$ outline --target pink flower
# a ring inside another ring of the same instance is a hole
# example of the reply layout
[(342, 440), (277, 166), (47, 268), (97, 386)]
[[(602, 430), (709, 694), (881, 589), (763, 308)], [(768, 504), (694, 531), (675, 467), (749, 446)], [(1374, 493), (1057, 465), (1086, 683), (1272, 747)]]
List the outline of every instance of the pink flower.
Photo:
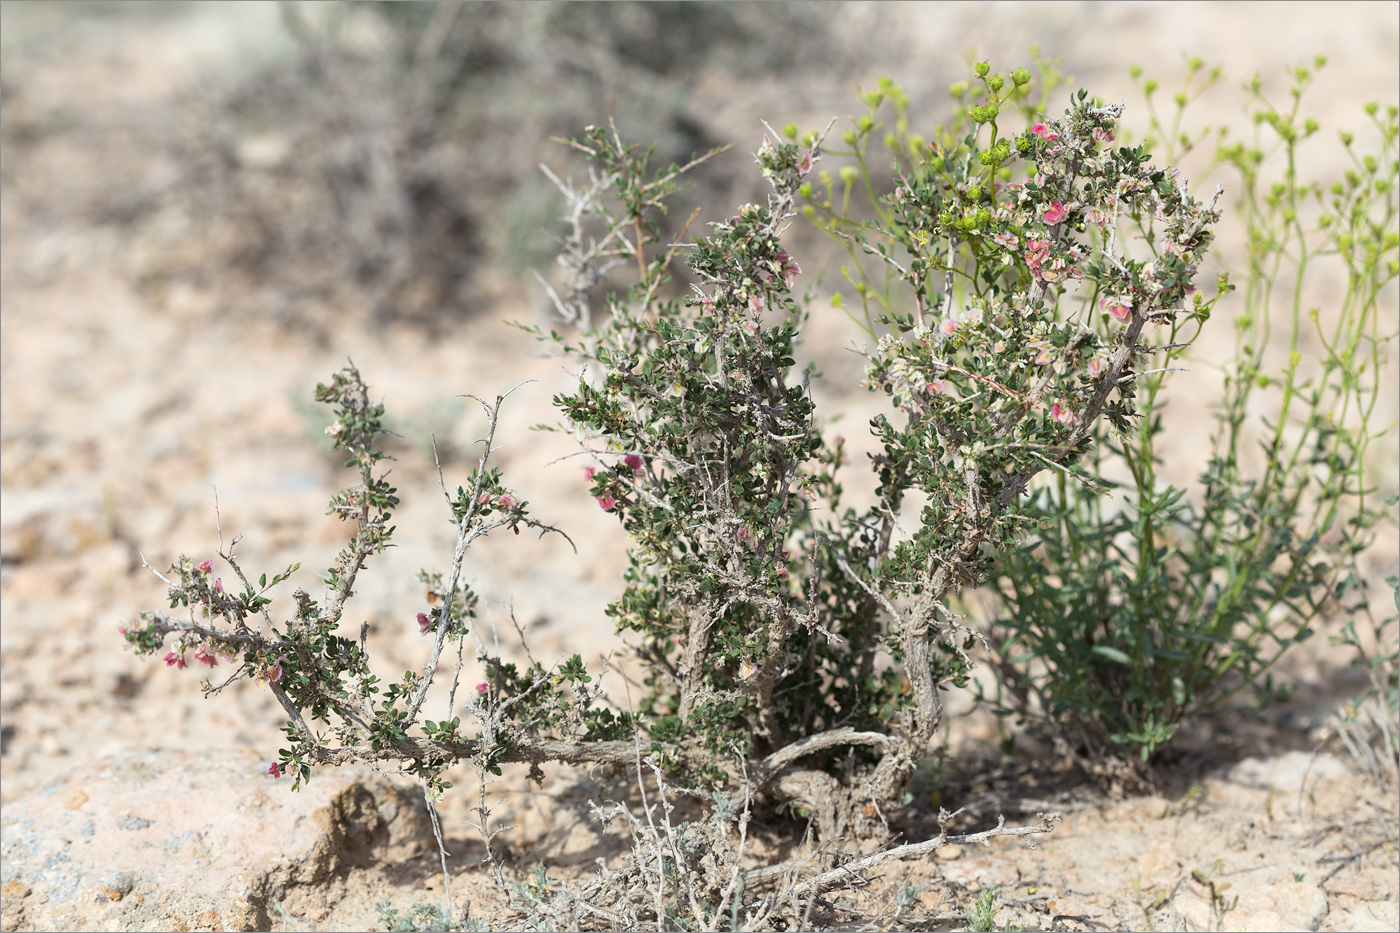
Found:
[(1061, 223), (1067, 217), (1068, 213), (1061, 201), (1055, 201), (1043, 212), (1042, 217), (1045, 223), (1052, 226)]
[(809, 155), (804, 155), (802, 159), (798, 162), (797, 168), (800, 174), (805, 174), (810, 171), (812, 162)]
[(416, 617), (420, 628), (420, 635), (426, 635), (430, 632), (432, 624), (431, 618), (425, 613), (419, 612)]
[(206, 574), (210, 573), (212, 570), (212, 560), (206, 560), (199, 564), (199, 570)]
[(958, 326), (956, 321), (950, 318), (943, 321), (940, 326), (940, 330), (944, 337), (952, 337), (956, 331)]
[(640, 455), (630, 454), (624, 458), (625, 465), (634, 472), (638, 472), (643, 469), (644, 463)]
[(761, 313), (764, 309), (764, 301), (762, 297), (758, 296), (754, 296), (749, 299), (748, 304), (751, 311), (756, 314)]
[(280, 661), (274, 663), (267, 673), (267, 678), (270, 683), (279, 683), (283, 674), (283, 668)]
[(1017, 236), (1009, 232), (1004, 232), (993, 235), (993, 241), (1007, 249), (1015, 249), (1019, 244), (1019, 240)]
[(933, 395), (940, 395), (944, 393), (944, 384), (942, 380), (936, 379), (926, 385), (925, 389), (928, 394)]
[(1041, 122), (1033, 125), (1031, 129), (1032, 133), (1050, 141), (1058, 139), (1059, 135), (1055, 130), (1045, 123)]
[(280, 779), (283, 773), (279, 763), (275, 762), (267, 769), (267, 773), (276, 778)]
[(1033, 239), (1027, 241), (1026, 245), (1025, 260), (1033, 266), (1038, 265), (1048, 255), (1049, 241)]
[(206, 646), (200, 645), (195, 652), (195, 660), (201, 663), (207, 664), (211, 668), (217, 665), (217, 661), (214, 655), (207, 650)]
[(802, 272), (800, 266), (786, 249), (781, 249), (778, 254), (777, 259), (785, 288), (791, 289), (796, 276)]
[(898, 186), (894, 191), (894, 196), (897, 202), (903, 202), (908, 196), (909, 192), (904, 186)]
[(739, 665), (739, 677), (743, 680), (749, 680), (757, 674), (759, 668), (750, 661), (746, 660)]
[(168, 666), (175, 666), (179, 669), (185, 669), (188, 665), (183, 653), (176, 654), (176, 652), (171, 651), (163, 658)]
[(1052, 407), (1051, 415), (1052, 419), (1064, 425), (1072, 427), (1077, 421), (1077, 416), (1069, 408), (1066, 402), (1062, 400), (1057, 400)]
[(489, 491), (483, 491), (478, 498), (479, 505), (487, 505), (491, 499), (491, 495)]
[(485, 696), (489, 689), (488, 683), (483, 682), (476, 684), (475, 690), (478, 696)]
[(500, 496), (498, 503), (500, 507), (505, 510), (514, 510), (518, 504), (518, 500), (511, 494), (507, 493)]
[(591, 466), (584, 468), (585, 475), (587, 481), (592, 482), (596, 473), (596, 468)]
[(1100, 299), (1099, 305), (1101, 310), (1107, 311), (1120, 321), (1127, 320), (1131, 313), (1132, 302), (1130, 298), (1106, 297)]
[(1088, 367), (1089, 372), (1092, 378), (1097, 379), (1103, 376), (1107, 368), (1107, 361), (1098, 357), (1096, 357), (1089, 362)]
[(605, 511), (612, 511), (616, 505), (616, 500), (608, 493), (598, 497), (597, 501), (600, 507)]
[(214, 590), (218, 592), (223, 593), (224, 589), (222, 585), (221, 578), (216, 578), (213, 585)]
[(1113, 142), (1115, 138), (1114, 134), (1110, 130), (1103, 128), (1095, 127), (1092, 132), (1092, 136), (1096, 140), (1107, 142)]

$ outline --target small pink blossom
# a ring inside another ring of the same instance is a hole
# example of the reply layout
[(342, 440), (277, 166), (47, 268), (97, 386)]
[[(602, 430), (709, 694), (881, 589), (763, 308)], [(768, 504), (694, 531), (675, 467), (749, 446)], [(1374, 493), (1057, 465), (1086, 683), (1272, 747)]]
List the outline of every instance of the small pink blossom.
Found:
[(1048, 208), (1044, 210), (1042, 217), (1045, 223), (1052, 226), (1063, 222), (1068, 215), (1068, 212), (1061, 201), (1053, 201)]
[(1092, 130), (1092, 135), (1095, 140), (1106, 142), (1112, 142), (1116, 139), (1112, 131), (1104, 128), (1096, 127)]
[(597, 502), (602, 510), (610, 512), (616, 507), (616, 500), (609, 494), (605, 494), (597, 498)]
[(179, 669), (185, 669), (188, 665), (183, 653), (178, 653), (171, 651), (163, 658), (168, 666), (175, 666)]
[(1093, 208), (1087, 212), (1087, 219), (1093, 224), (1099, 226), (1104, 226), (1109, 222), (1110, 216), (1108, 213), (1100, 208)]
[(224, 593), (224, 589), (222, 585), (221, 578), (216, 578), (213, 585), (214, 590), (220, 593)]
[(753, 678), (757, 673), (759, 668), (749, 660), (744, 660), (739, 667), (739, 678), (746, 681)]
[(1126, 320), (1130, 317), (1132, 304), (1131, 299), (1112, 297), (1103, 297), (1099, 303), (1100, 309), (1106, 311), (1120, 321)]
[(777, 260), (785, 288), (791, 289), (796, 276), (802, 272), (801, 267), (785, 248), (778, 252)]
[(267, 678), (270, 683), (279, 683), (282, 678), (283, 672), (282, 664), (279, 661), (274, 663), (267, 673)]
[(284, 774), (279, 763), (275, 762), (268, 768), (266, 773), (278, 779)]
[(943, 380), (936, 379), (926, 385), (925, 390), (929, 395), (940, 395), (944, 393), (945, 388)]
[(642, 470), (644, 466), (643, 458), (636, 454), (629, 454), (624, 459), (625, 465), (634, 472), (638, 472)]
[(501, 495), (498, 501), (499, 507), (504, 510), (514, 510), (518, 505), (518, 500), (512, 494), (506, 493)]
[(425, 613), (419, 612), (416, 617), (420, 628), (420, 634), (425, 636), (430, 633), (432, 624), (431, 618)]
[(956, 321), (950, 318), (943, 321), (940, 326), (940, 330), (945, 338), (954, 336), (958, 326)]
[(1107, 361), (1099, 357), (1096, 357), (1089, 362), (1088, 367), (1089, 372), (1092, 378), (1097, 379), (1103, 376), (1107, 369)]
[(764, 309), (765, 305), (763, 298), (759, 296), (754, 296), (749, 299), (748, 304), (751, 311), (756, 314), (762, 313)]
[(206, 560), (198, 565), (200, 571), (206, 574), (212, 572), (212, 560)]
[(804, 155), (797, 165), (798, 172), (805, 175), (806, 173), (810, 171), (812, 163), (809, 155)]
[(199, 662), (207, 665), (211, 668), (217, 665), (217, 661), (213, 653), (209, 652), (206, 646), (200, 645), (195, 652), (195, 660)]
[(1072, 427), (1077, 421), (1077, 417), (1074, 413), (1063, 400), (1057, 400), (1052, 407), (1051, 415), (1052, 419), (1066, 426)]
[(491, 493), (488, 491), (483, 491), (479, 496), (478, 501), (479, 505), (488, 505), (491, 500)]
[(1055, 140), (1059, 138), (1059, 134), (1047, 124), (1042, 122), (1033, 125), (1031, 129), (1032, 133), (1041, 137), (1049, 141)]
[(475, 690), (478, 696), (485, 696), (489, 689), (488, 683), (483, 682), (476, 684)]
[(592, 482), (596, 473), (596, 468), (591, 466), (584, 468), (585, 475), (587, 481)]
[(1019, 244), (1019, 239), (1015, 234), (1008, 232), (1004, 232), (993, 235), (993, 241), (1007, 249), (1015, 249)]

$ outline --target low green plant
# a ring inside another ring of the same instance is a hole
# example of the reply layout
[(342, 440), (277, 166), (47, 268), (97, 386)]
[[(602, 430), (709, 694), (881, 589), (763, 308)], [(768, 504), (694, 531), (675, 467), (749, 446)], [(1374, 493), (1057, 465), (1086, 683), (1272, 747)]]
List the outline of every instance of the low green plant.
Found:
[(978, 897), (969, 903), (965, 911), (966, 929), (972, 933), (1001, 933), (1001, 931), (1019, 931), (1025, 929), (1020, 927), (1002, 927), (997, 924), (998, 909), (996, 908), (997, 890), (990, 887), (984, 889)]
[(439, 905), (416, 901), (408, 911), (400, 911), (386, 900), (375, 903), (379, 926), (389, 933), (452, 933), (456, 931), (484, 931), (490, 928), (474, 917), (454, 925)]
[[(1309, 638), (1322, 617), (1368, 612), (1366, 579), (1357, 561), (1375, 539), (1377, 524), (1394, 517), (1395, 498), (1383, 502), (1370, 450), (1394, 428), (1377, 407), (1386, 392), (1381, 374), (1396, 332), (1382, 308), (1381, 291), (1397, 274), (1396, 124), (1393, 106), (1387, 117), (1367, 108), (1380, 140), (1375, 154), (1356, 153), (1350, 133), (1341, 136), (1354, 167), (1331, 188), (1299, 177), (1298, 149), (1320, 129), (1297, 112), (1313, 72), (1299, 68), (1290, 109), (1276, 109), (1251, 86), (1260, 136), (1250, 144), (1221, 141), (1216, 160), (1238, 171), (1238, 213), (1249, 240), (1243, 268), (1231, 273), (1239, 289), (1232, 353), (1222, 366), (1223, 386), (1210, 414), (1215, 424), (1203, 472), (1194, 488), (1167, 483), (1158, 473), (1160, 445), (1171, 442), (1160, 414), (1170, 373), (1181, 366), (1204, 320), (1174, 329), (1136, 385), (1150, 415), (1131, 438), (1105, 438), (1088, 453), (1084, 467), (1115, 493), (1113, 500), (1062, 475), (1038, 489), (1028, 511), (1039, 527), (1028, 541), (999, 554), (992, 579), (1003, 606), (991, 626), (1001, 690), (989, 698), (998, 711), (1018, 716), (1091, 758), (1117, 754), (1148, 760), (1187, 720), (1217, 710), (1245, 690), (1257, 705), (1289, 695), (1269, 671), (1286, 652)], [(1345, 281), (1326, 308), (1305, 306), (1318, 278), (1332, 274), (1341, 265)], [(1269, 356), (1281, 318), (1289, 349), (1283, 361)], [(1173, 132), (1154, 119), (1153, 131), (1166, 139)], [(1178, 95), (1176, 126), (1189, 96)], [(1126, 484), (1104, 478), (1127, 473)]]
[[(1212, 712), (1246, 690), (1257, 704), (1288, 695), (1270, 669), (1291, 648), (1306, 640), (1322, 616), (1369, 612), (1358, 560), (1374, 539), (1376, 523), (1393, 518), (1395, 501), (1378, 494), (1373, 445), (1394, 430), (1377, 407), (1385, 392), (1381, 376), (1395, 332), (1382, 311), (1381, 292), (1397, 277), (1395, 108), (1365, 107), (1378, 139), (1374, 152), (1359, 152), (1353, 133), (1340, 135), (1351, 168), (1330, 187), (1298, 177), (1298, 148), (1321, 129), (1298, 108), (1321, 60), (1296, 71), (1290, 109), (1276, 109), (1261, 95), (1258, 79), (1248, 84), (1258, 136), (1250, 145), (1218, 138), (1215, 163), (1238, 172), (1239, 214), (1247, 236), (1243, 267), (1220, 279), (1221, 292), (1237, 291), (1233, 353), (1222, 367), (1223, 387), (1212, 414), (1216, 427), (1198, 486), (1184, 489), (1159, 476), (1161, 446), (1170, 442), (1162, 417), (1170, 374), (1182, 367), (1210, 317), (1213, 301), (1172, 319), (1159, 344), (1140, 346), (1132, 384), (1141, 418), (1100, 423), (1077, 471), (1047, 472), (1022, 512), (1033, 533), (996, 553), (989, 581), (1000, 609), (977, 625), (991, 640), (996, 683), (975, 683), (976, 694), (999, 714), (1027, 722), (1085, 765), (1122, 756), (1145, 762), (1190, 718)], [(894, 110), (883, 144), (903, 172), (931, 145), (909, 130), (907, 97), (890, 81), (865, 97), (869, 110), (845, 136), (850, 164), (809, 194), (808, 217), (844, 244), (851, 262), (840, 270), (861, 304), (853, 319), (872, 336), (895, 307), (922, 304), (887, 257), (903, 248), (890, 207), (873, 195), (871, 141), (880, 137), (882, 107)], [(1220, 80), (1220, 72), (1193, 58), (1169, 119), (1159, 117), (1155, 99), (1160, 83), (1135, 72), (1147, 103), (1150, 131), (1136, 151), (1174, 161), (1203, 146), (1212, 134), (1191, 129), (1186, 108)], [(933, 145), (947, 145), (1007, 108), (1033, 114), (1037, 105), (1022, 71), (1001, 98), (977, 65), (974, 80), (954, 85), (955, 117)], [(1140, 229), (1149, 264), (1171, 263), (1181, 246), (1150, 216)], [(1332, 308), (1305, 308), (1313, 281), (1341, 270), (1346, 284)], [(1289, 354), (1282, 362), (1268, 356), (1280, 317), (1287, 321)], [(1043, 89), (1064, 81), (1053, 63), (1037, 59)], [(974, 252), (984, 243), (976, 216), (960, 219)], [(979, 292), (976, 278), (949, 282), (960, 303)], [(1101, 290), (1082, 292), (1080, 316), (1093, 300), (1115, 307)]]

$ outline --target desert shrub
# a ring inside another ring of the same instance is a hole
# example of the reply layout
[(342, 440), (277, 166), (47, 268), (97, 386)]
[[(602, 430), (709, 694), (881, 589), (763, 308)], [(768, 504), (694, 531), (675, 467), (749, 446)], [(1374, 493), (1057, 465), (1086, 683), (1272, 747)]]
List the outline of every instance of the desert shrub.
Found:
[[(554, 190), (534, 168), (552, 153), (551, 137), (576, 132), (578, 113), (607, 112), (633, 137), (657, 140), (661, 159), (680, 160), (713, 142), (690, 112), (692, 76), (702, 69), (720, 70), (741, 80), (760, 64), (780, 68), (803, 56), (816, 61), (832, 50), (824, 19), (802, 6), (678, 4), (284, 3), (280, 9), (296, 50), (255, 70), (230, 87), (201, 100), (176, 148), (188, 177), (178, 193), (208, 235), (205, 276), (235, 276), (272, 300), (282, 318), (318, 323), (307, 308), (334, 304), (339, 320), (367, 307), (376, 322), (436, 323), (476, 311), (493, 272), (520, 278), (551, 260), (552, 244), (538, 232), (556, 221)], [(723, 178), (708, 180), (707, 195), (728, 188)]]
[[(1122, 107), (1076, 93), (1062, 116), (1006, 127), (1033, 81), (1024, 68), (1003, 77), (980, 63), (965, 126), (928, 142), (908, 139), (893, 191), (873, 198), (874, 220), (836, 232), (887, 267), (913, 298), (905, 308), (890, 300), (868, 314), (867, 384), (891, 405), (870, 426), (881, 448), (869, 464), (879, 483), (874, 503), (848, 504), (843, 490), (844, 442), (824, 435), (794, 353), (810, 303), (793, 291), (803, 270), (781, 241), (803, 198), (813, 196), (824, 133), (770, 130), (754, 157), (772, 192), (765, 204), (745, 204), (689, 244), (662, 236), (659, 222), (686, 173), (711, 155), (654, 170), (651, 150), (626, 143), (615, 127), (590, 127), (572, 146), (592, 168), (586, 186), (559, 181), (575, 226), (563, 243), (576, 286), (555, 298), (561, 310), (582, 321), (601, 267), (632, 272), (631, 289), (607, 294), (601, 322), (570, 335), (536, 334), (587, 366), (576, 390), (556, 398), (565, 429), (577, 437), (599, 507), (617, 517), (633, 541), (624, 589), (608, 610), (646, 668), (646, 691), (634, 710), (610, 708), (580, 655), (553, 666), (507, 663), (476, 642), (489, 676), (457, 706), (459, 660), (444, 719), (427, 720), (425, 702), (446, 650), (472, 636), (475, 596), (462, 581), (469, 546), (495, 530), (550, 532), (490, 459), (504, 398), (481, 402), (490, 426), (476, 470), (446, 496), (459, 537), (448, 568), (421, 574), (434, 599), (417, 621), (432, 643), (425, 667), (386, 684), (372, 670), (365, 643), (340, 633), (346, 605), (367, 562), (391, 542), (398, 494), (382, 473), (384, 412), (353, 365), (316, 390), (335, 412), (327, 431), (359, 478), (329, 505), (352, 529), (318, 599), (298, 588), (284, 610), (269, 594), (298, 568), (252, 582), (229, 544), (219, 552), (231, 575), (182, 556), (167, 576), (172, 613), (149, 612), (123, 635), (142, 655), (163, 652), (168, 665), (233, 663), (234, 675), (263, 681), (287, 712), (286, 744), (268, 770), (304, 783), (315, 767), (358, 761), (394, 763), (440, 795), (446, 767), (467, 760), (484, 776), (511, 762), (596, 762), (654, 768), (661, 785), (684, 786), (740, 826), (759, 797), (811, 818), (819, 839), (881, 833), (908, 802), (905, 787), (944, 717), (940, 689), (965, 684), (978, 634), (953, 608), (957, 593), (985, 581), (992, 559), (1013, 548), (1038, 521), (1025, 496), (1043, 471), (1094, 484), (1081, 465), (1103, 419), (1117, 437), (1130, 437), (1139, 417), (1139, 379), (1159, 348), (1144, 341), (1162, 325), (1175, 343), (1213, 306), (1193, 285), (1218, 213), (1141, 147), (1113, 146)], [(664, 798), (643, 813), (657, 852), (637, 863), (646, 886), (711, 851), (709, 875), (684, 871), (648, 922), (682, 909), (700, 926), (715, 921), (715, 902), (738, 911), (741, 843), (721, 829), (655, 829), (671, 810)], [(1049, 831), (1051, 816), (1035, 825), (916, 842), (818, 872), (791, 889), (807, 898), (887, 858), (925, 853), (949, 842)], [(679, 255), (687, 253), (691, 293), (675, 297), (667, 285)], [(846, 135), (856, 145), (876, 129), (868, 117)], [(746, 917), (775, 908), (744, 893)]]
[[(1320, 128), (1297, 111), (1313, 71), (1299, 68), (1289, 111), (1275, 108), (1250, 86), (1261, 136), (1248, 145), (1219, 138), (1216, 163), (1239, 171), (1239, 212), (1247, 239), (1245, 262), (1221, 287), (1242, 292), (1233, 350), (1212, 416), (1217, 426), (1199, 486), (1184, 490), (1158, 476), (1166, 384), (1186, 359), (1209, 313), (1175, 317), (1158, 346), (1143, 347), (1133, 385), (1143, 416), (1128, 428), (1122, 421), (1097, 425), (1078, 478), (1065, 470), (1045, 475), (1021, 514), (1033, 530), (1025, 539), (997, 551), (989, 581), (997, 607), (989, 618), (979, 603), (977, 628), (989, 635), (997, 681), (981, 698), (996, 712), (1026, 723), (1091, 768), (1121, 756), (1147, 761), (1186, 720), (1219, 708), (1245, 690), (1261, 703), (1289, 693), (1269, 672), (1286, 651), (1309, 638), (1321, 616), (1369, 614), (1360, 559), (1374, 540), (1376, 523), (1394, 518), (1394, 497), (1382, 503), (1369, 450), (1395, 427), (1381, 422), (1382, 369), (1395, 332), (1384, 325), (1380, 293), (1396, 276), (1396, 134), (1394, 113), (1366, 106), (1380, 141), (1374, 154), (1357, 153), (1352, 133), (1340, 137), (1353, 167), (1330, 188), (1298, 177), (1296, 150)], [(849, 165), (809, 195), (808, 217), (846, 246), (850, 262), (841, 269), (859, 304), (852, 317), (874, 337), (876, 318), (912, 300), (888, 262), (863, 262), (873, 243), (882, 254), (897, 246), (887, 208), (871, 194), (871, 141), (880, 136), (882, 107), (894, 115), (882, 142), (898, 163), (907, 163), (926, 143), (909, 129), (907, 98), (889, 82), (865, 98), (870, 110), (847, 135)], [(1152, 121), (1140, 150), (1178, 159), (1209, 138), (1182, 120), (1188, 104), (1220, 78), (1193, 59), (1169, 126), (1152, 106), (1157, 81), (1142, 83)], [(954, 141), (985, 117), (989, 103), (973, 82), (954, 85), (955, 116), (941, 138)], [(1331, 309), (1304, 309), (1306, 289), (1330, 264), (1344, 267), (1347, 286)], [(1151, 263), (1170, 262), (1180, 246), (1149, 216), (1140, 230)], [(1281, 364), (1266, 357), (1285, 286), (1291, 356)], [(1063, 81), (1052, 62), (1038, 60), (1042, 91)], [(1080, 316), (1115, 299), (1100, 292), (1081, 295)], [(1031, 114), (1039, 104), (1020, 94), (1007, 102)], [(1257, 469), (1247, 447), (1260, 445)]]
[[(1030, 540), (999, 555), (993, 579), (1003, 607), (991, 625), (1003, 690), (994, 704), (1049, 732), (1076, 753), (1134, 755), (1145, 761), (1188, 719), (1218, 709), (1242, 692), (1257, 704), (1288, 695), (1269, 670), (1289, 650), (1309, 638), (1320, 619), (1367, 616), (1371, 612), (1361, 558), (1376, 538), (1376, 527), (1394, 519), (1393, 480), (1377, 474), (1369, 451), (1395, 427), (1383, 421), (1383, 369), (1396, 332), (1382, 309), (1382, 290), (1397, 277), (1396, 116), (1367, 107), (1379, 140), (1374, 153), (1357, 152), (1348, 133), (1339, 156), (1355, 164), (1331, 187), (1299, 177), (1297, 150), (1321, 129), (1297, 114), (1312, 72), (1300, 67), (1289, 109), (1278, 109), (1254, 91), (1255, 141), (1219, 141), (1216, 161), (1236, 170), (1237, 209), (1249, 244), (1244, 267), (1231, 273), (1240, 293), (1233, 352), (1224, 364), (1205, 469), (1194, 487), (1175, 486), (1157, 475), (1158, 446), (1167, 442), (1160, 417), (1147, 418), (1133, 438), (1096, 445), (1085, 467), (1096, 474), (1130, 475), (1112, 503), (1080, 484), (1053, 481), (1038, 490), (1030, 509), (1040, 526)], [(1173, 334), (1137, 386), (1146, 407), (1153, 408), (1192, 339)], [(1323, 309), (1304, 306), (1314, 281), (1333, 272), (1328, 266), (1343, 266), (1345, 285)], [(1290, 355), (1281, 360), (1269, 356), (1270, 331), (1285, 327)], [(1158, 139), (1170, 139), (1166, 126), (1153, 122)]]

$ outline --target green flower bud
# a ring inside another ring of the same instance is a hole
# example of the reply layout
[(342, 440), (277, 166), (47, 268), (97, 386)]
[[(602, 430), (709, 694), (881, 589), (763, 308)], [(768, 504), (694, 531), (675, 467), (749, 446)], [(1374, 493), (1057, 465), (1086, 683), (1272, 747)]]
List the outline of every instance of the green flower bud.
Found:
[(979, 78), (988, 76), (990, 70), (990, 65), (986, 62), (978, 62), (974, 67), (974, 71)]
[(994, 74), (989, 77), (988, 84), (994, 93), (1001, 90), (1005, 83), (1003, 78), (998, 74)]
[(1011, 74), (1011, 76), (1014, 86), (1018, 88), (1025, 86), (1031, 81), (1032, 77), (1029, 71), (1022, 67), (1017, 67)]
[(856, 143), (857, 137), (855, 130), (848, 130), (843, 133), (843, 141), (849, 145), (853, 145)]
[(798, 126), (794, 123), (789, 123), (784, 126), (783, 131), (785, 136), (790, 139), (796, 139), (798, 132)]
[(859, 119), (858, 124), (859, 129), (862, 134), (868, 133), (874, 126), (874, 120), (868, 115), (864, 115)]

